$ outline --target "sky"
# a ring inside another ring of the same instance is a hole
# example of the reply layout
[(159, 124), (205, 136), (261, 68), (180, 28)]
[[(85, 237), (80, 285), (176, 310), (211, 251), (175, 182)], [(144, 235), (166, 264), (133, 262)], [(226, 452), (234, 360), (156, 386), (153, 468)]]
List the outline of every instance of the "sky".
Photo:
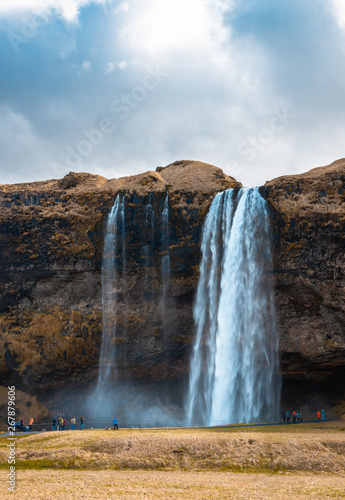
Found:
[(261, 185), (278, 176), (303, 172), (345, 157), (345, 1), (338, 0), (150, 0), (0, 0), (0, 184), (61, 178), (69, 172), (89, 172), (111, 178), (135, 174), (165, 166), (177, 160), (199, 160), (218, 166), (247, 186)]

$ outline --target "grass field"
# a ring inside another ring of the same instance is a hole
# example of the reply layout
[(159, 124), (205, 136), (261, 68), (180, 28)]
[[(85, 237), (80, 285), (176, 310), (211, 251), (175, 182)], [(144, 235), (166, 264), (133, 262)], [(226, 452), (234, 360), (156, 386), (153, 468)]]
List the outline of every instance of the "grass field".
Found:
[[(117, 498), (121, 499), (140, 498), (189, 498), (193, 499), (224, 498), (283, 499), (295, 494), (299, 498), (345, 498), (345, 431), (344, 422), (261, 427), (242, 429), (231, 428), (194, 430), (185, 429), (109, 430), (95, 430), (52, 432), (20, 437), (16, 444), (17, 494), (9, 494), (9, 498), (96, 498)], [(8, 450), (6, 438), (0, 438), (1, 469), (0, 474), (4, 488), (0, 493), (0, 498), (5, 498)]]

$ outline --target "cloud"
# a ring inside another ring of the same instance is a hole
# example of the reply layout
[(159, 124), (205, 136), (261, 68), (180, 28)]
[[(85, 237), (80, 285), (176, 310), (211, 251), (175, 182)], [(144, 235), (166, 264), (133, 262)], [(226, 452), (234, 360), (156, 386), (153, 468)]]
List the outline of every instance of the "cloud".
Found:
[[(20, 150), (4, 131), (0, 141), (0, 150), (8, 151), (0, 166), (12, 180), (26, 180), (57, 176), (52, 165), (60, 164), (59, 176), (71, 169), (66, 160), (69, 151), (88, 150), (75, 165), (76, 170), (95, 172), (108, 177), (127, 175), (165, 165), (177, 159), (197, 159), (218, 165), (248, 185), (255, 185), (282, 174), (299, 172), (344, 156), (343, 139), (345, 132), (345, 100), (343, 90), (345, 75), (345, 54), (342, 50), (343, 36), (329, 3), (324, 0), (277, 2), (270, 0), (215, 1), (203, 0), (181, 1), (131, 0), (129, 9), (116, 1), (106, 11), (100, 2), (73, 2), (80, 9), (79, 24), (63, 23), (54, 16), (14, 54), (4, 30), (0, 38), (2, 72), (0, 100), (8, 111), (2, 116), (2, 130), (18, 130), (22, 117), (33, 148), (29, 155), (27, 145)], [(101, 141), (92, 147), (85, 145), (86, 134), (101, 127), (103, 120), (112, 120), (112, 132), (104, 134)], [(152, 72), (165, 74), (158, 83), (150, 76)], [(31, 166), (24, 172), (22, 165)]]
[(115, 68), (115, 64), (112, 62), (108, 62), (105, 67), (104, 73), (106, 74), (111, 73), (113, 72)]
[(128, 12), (130, 5), (128, 1), (122, 1), (119, 6), (115, 8), (114, 13), (117, 14)]
[(124, 70), (128, 65), (127, 61), (123, 60), (124, 61), (120, 61), (117, 65), (119, 69)]
[(333, 7), (336, 18), (338, 23), (341, 27), (345, 27), (345, 5), (344, 0), (331, 0), (331, 3)]
[(122, 38), (129, 47), (138, 54), (157, 57), (182, 51), (193, 52), (195, 56), (199, 57), (201, 53), (216, 56), (220, 46), (228, 38), (228, 32), (223, 23), (225, 13), (233, 8), (233, 3), (228, 0), (219, 0), (212, 2), (205, 0), (164, 0), (147, 0), (143, 2), (139, 0), (132, 0), (131, 9), (125, 19), (122, 29)]
[(92, 3), (101, 4), (107, 3), (107, 0), (14, 0), (10, 2), (0, 2), (0, 15), (17, 13), (23, 11), (29, 11), (42, 16), (43, 15), (47, 16), (55, 12), (62, 16), (67, 21), (76, 21), (79, 15), (80, 9)]
[(84, 73), (88, 73), (90, 72), (92, 68), (92, 64), (91, 61), (87, 60), (82, 63), (81, 68), (78, 74), (80, 75), (80, 74)]
[[(43, 136), (36, 132), (28, 119), (21, 114), (15, 112), (6, 106), (0, 106), (0, 129), (1, 151), (1, 183), (9, 183), (15, 181), (19, 182), (22, 178), (26, 180), (35, 177), (34, 173), (37, 165), (48, 164), (49, 158), (49, 144)], [(41, 170), (41, 177), (45, 173)], [(11, 172), (14, 168), (15, 175)]]

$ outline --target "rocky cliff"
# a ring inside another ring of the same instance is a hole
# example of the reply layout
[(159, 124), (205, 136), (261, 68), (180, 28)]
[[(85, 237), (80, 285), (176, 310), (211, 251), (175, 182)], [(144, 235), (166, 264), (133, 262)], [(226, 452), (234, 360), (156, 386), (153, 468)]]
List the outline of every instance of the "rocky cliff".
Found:
[(262, 191), (271, 208), (273, 236), (274, 240), (274, 261), (276, 304), (280, 334), (281, 365), (284, 376), (283, 381), (287, 399), (291, 397), (301, 400), (310, 400), (312, 395), (317, 396), (319, 400), (337, 401), (345, 398), (344, 382), (345, 378), (345, 160), (343, 159), (324, 167), (316, 168), (304, 174), (281, 177), (266, 183)]
[[(102, 294), (101, 269), (106, 220), (118, 192), (125, 197), (125, 241), (117, 260), (118, 315), (115, 343), (119, 358), (119, 367), (124, 378), (129, 371), (134, 376), (156, 381), (168, 378), (181, 378), (186, 372), (189, 350), (193, 336), (192, 302), (197, 284), (202, 223), (215, 194), (225, 189), (241, 186), (238, 182), (224, 174), (221, 169), (199, 162), (180, 161), (166, 167), (135, 176), (109, 180), (93, 175), (71, 173), (61, 180), (0, 187), (0, 340), (3, 354), (0, 366), (2, 380), (30, 392), (46, 394), (53, 389), (72, 387), (86, 387), (97, 378), (102, 328)], [(162, 255), (162, 213), (167, 192), (169, 196), (170, 224), (169, 238), (170, 272), (167, 294), (163, 312), (161, 267)], [(146, 260), (148, 230), (145, 209), (150, 201), (155, 214), (152, 247), (153, 258), (148, 267)]]
[[(150, 381), (185, 379), (194, 332), (192, 306), (199, 274), (201, 232), (204, 218), (216, 193), (229, 188), (240, 188), (241, 184), (214, 166), (198, 162), (181, 161), (140, 175), (110, 180), (95, 175), (70, 173), (64, 179), (25, 184), (0, 186), (0, 344), (2, 351), (0, 371), (3, 384), (16, 384), (20, 389), (49, 398), (49, 394), (65, 387), (87, 387), (97, 378), (102, 327), (102, 295), (101, 268), (106, 219), (118, 193), (125, 197), (126, 212), (124, 244), (126, 264), (122, 266), (123, 249), (119, 249), (117, 261), (118, 317), (115, 342), (119, 358), (120, 375), (125, 379), (127, 374)], [(345, 231), (345, 159), (328, 166), (313, 170), (305, 174), (278, 178), (260, 188), (270, 207), (274, 250), (274, 273), (283, 377), (284, 401), (301, 401), (311, 394), (319, 393), (319, 398), (329, 397), (332, 404), (345, 397), (341, 382), (345, 375)], [(169, 243), (170, 272), (166, 302), (162, 304), (162, 213), (167, 192), (169, 193), (170, 223)], [(152, 258), (147, 266), (148, 229), (145, 209), (150, 195), (155, 217)]]

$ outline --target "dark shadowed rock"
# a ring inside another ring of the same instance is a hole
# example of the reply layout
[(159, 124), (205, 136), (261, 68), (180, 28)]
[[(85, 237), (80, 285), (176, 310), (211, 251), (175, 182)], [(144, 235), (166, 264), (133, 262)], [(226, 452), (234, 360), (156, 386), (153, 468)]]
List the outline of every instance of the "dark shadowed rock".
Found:
[(276, 305), (281, 337), (281, 363), (284, 376), (284, 385), (296, 398), (299, 392), (310, 398), (312, 394), (320, 393), (335, 400), (344, 396), (345, 362), (345, 158), (327, 166), (314, 169), (304, 174), (281, 177), (266, 183), (262, 191), (271, 207), (274, 242), (274, 263), (276, 283)]

